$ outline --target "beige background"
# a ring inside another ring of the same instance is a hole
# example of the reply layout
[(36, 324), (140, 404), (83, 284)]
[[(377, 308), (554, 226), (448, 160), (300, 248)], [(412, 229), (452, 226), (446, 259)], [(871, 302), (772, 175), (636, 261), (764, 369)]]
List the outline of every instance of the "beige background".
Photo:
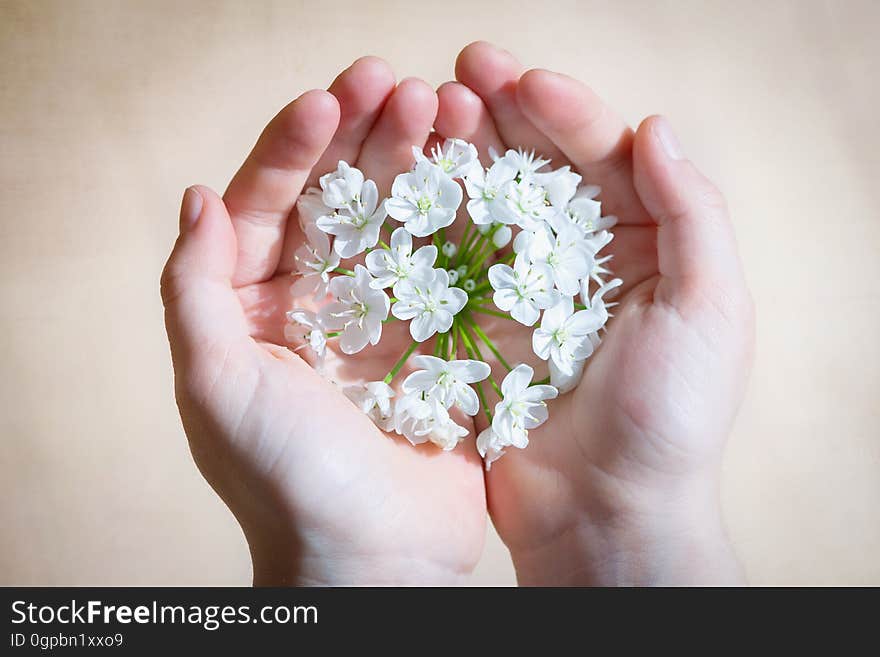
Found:
[[(305, 89), (324, 86), (350, 61), (366, 52), (387, 58), (400, 76), (418, 75), (437, 85), (450, 77), (457, 49), (483, 37), (506, 46), (525, 61), (585, 78), (633, 123), (648, 113), (665, 112), (679, 129), (688, 154), (714, 178), (729, 197), (759, 315), (758, 357), (752, 383), (728, 451), (724, 480), (725, 514), (734, 542), (755, 584), (880, 584), (880, 216), (876, 194), (880, 172), (880, 131), (877, 125), (880, 4), (873, 2), (539, 2), (497, 1), (263, 3), (107, 2), (0, 2), (0, 364), (0, 518), (0, 584), (245, 584), (251, 575), (246, 547), (236, 523), (198, 474), (190, 459), (172, 398), (171, 375), (158, 292), (159, 271), (175, 235), (179, 198), (185, 186), (200, 181), (221, 190), (273, 112)], [(512, 571), (503, 547), (492, 535), (474, 583), (512, 583)]]

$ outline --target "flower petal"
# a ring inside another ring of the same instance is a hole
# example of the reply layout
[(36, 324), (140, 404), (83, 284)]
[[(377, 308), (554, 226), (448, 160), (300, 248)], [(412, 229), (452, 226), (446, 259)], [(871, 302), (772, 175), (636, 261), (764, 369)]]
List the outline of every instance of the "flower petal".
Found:
[(505, 399), (509, 397), (517, 397), (524, 392), (531, 382), (534, 371), (529, 365), (522, 363), (513, 368), (505, 377), (501, 385), (501, 389)]

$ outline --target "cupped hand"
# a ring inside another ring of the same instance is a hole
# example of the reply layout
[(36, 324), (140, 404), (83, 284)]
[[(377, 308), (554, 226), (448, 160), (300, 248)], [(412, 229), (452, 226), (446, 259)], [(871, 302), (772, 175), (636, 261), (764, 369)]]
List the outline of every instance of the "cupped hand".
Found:
[[(481, 152), (523, 147), (552, 158), (554, 168), (568, 163), (590, 183), (601, 184), (603, 213), (619, 217), (614, 240), (604, 252), (612, 253), (611, 270), (624, 281), (606, 333), (576, 389), (551, 403), (549, 421), (531, 433), (527, 449), (509, 449), (487, 474), (488, 504), (495, 526), (512, 553), (521, 583), (711, 583), (739, 581), (740, 571), (723, 531), (718, 504), (718, 473), (723, 445), (742, 397), (752, 357), (753, 307), (743, 276), (725, 203), (716, 188), (686, 159), (666, 119), (649, 117), (634, 132), (586, 86), (566, 76), (542, 70), (524, 71), (512, 55), (483, 42), (465, 47), (456, 63), (456, 81), (440, 87), (437, 132), (475, 142)], [(540, 365), (530, 352), (529, 331), (513, 330), (509, 321), (489, 319), (485, 330), (504, 342), (508, 361), (525, 360)], [(496, 377), (506, 372), (495, 363)]]
[(253, 556), (255, 584), (299, 583), (452, 583), (469, 574), (483, 549), (486, 517), (482, 468), (472, 440), (453, 452), (443, 452), (430, 445), (414, 447), (399, 437), (384, 434), (342, 394), (340, 387), (383, 378), (411, 341), (401, 322), (385, 324), (382, 341), (346, 363), (330, 350), (323, 377), (285, 343), (283, 314), (293, 305), (308, 307), (309, 299), (290, 300), (292, 255), (304, 239), (294, 208), (300, 192), (343, 159), (361, 169), (386, 197), (394, 176), (412, 166), (412, 145), (426, 143), (437, 111), (437, 96), (422, 80), (406, 79), (397, 84), (387, 64), (375, 58), (362, 58), (342, 73), (326, 91), (309, 91), (288, 105), (270, 122), (222, 198), (204, 186), (187, 189), (182, 205), (179, 237), (162, 275), (162, 293), (174, 366), (176, 396), (195, 462), (241, 523)]

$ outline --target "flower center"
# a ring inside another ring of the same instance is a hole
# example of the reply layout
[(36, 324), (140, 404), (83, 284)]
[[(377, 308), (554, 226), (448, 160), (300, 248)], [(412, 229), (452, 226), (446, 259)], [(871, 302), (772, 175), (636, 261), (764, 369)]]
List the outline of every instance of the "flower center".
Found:
[(425, 215), (429, 212), (433, 204), (431, 199), (427, 195), (423, 195), (417, 202), (417, 209), (420, 214)]

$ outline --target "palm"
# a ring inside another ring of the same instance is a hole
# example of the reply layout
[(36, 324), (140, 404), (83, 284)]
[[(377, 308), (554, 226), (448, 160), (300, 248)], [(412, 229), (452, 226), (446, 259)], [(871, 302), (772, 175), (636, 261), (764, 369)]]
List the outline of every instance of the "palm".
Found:
[[(252, 443), (242, 452), (258, 459), (253, 466), (272, 465), (260, 474), (281, 487), (290, 515), (311, 524), (322, 524), (350, 530), (350, 538), (364, 550), (387, 555), (390, 543), (402, 551), (464, 571), (480, 555), (485, 527), (485, 504), (481, 462), (474, 448), (445, 453), (429, 445), (414, 447), (398, 435), (383, 433), (341, 393), (342, 388), (384, 378), (412, 342), (405, 323), (386, 323), (380, 343), (359, 353), (357, 357), (343, 355), (331, 341), (321, 374), (290, 353), (280, 332), (285, 320), (276, 303), (279, 296), (288, 295), (284, 306), (309, 307), (309, 299), (289, 299), (290, 275), (284, 274), (240, 292), (260, 343), (253, 341), (254, 364), (265, 387), (253, 403), (242, 392), (238, 376), (223, 377), (239, 391), (235, 396), (244, 418), (254, 418), (254, 424), (227, 423), (239, 427), (232, 440)], [(269, 417), (274, 431), (262, 431)], [(313, 503), (316, 498), (324, 501), (316, 507)]]

